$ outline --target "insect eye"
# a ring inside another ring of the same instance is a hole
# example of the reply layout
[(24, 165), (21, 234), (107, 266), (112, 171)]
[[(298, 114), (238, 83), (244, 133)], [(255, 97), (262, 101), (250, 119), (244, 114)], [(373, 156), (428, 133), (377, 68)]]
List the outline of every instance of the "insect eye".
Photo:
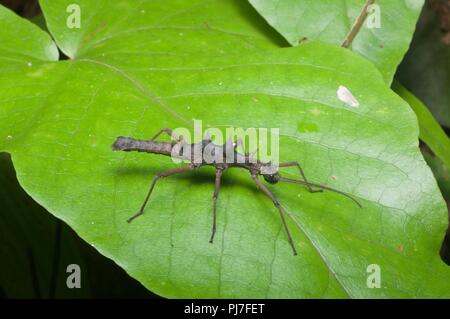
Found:
[(265, 180), (269, 183), (271, 184), (275, 184), (279, 181), (278, 180), (275, 176), (274, 174), (266, 174), (268, 175), (263, 175)]

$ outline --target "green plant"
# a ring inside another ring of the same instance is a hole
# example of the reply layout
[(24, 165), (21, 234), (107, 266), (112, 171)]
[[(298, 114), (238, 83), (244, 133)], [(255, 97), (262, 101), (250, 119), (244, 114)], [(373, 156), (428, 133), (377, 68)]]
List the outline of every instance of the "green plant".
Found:
[[(0, 150), (10, 153), (21, 185), (42, 206), (72, 227), (79, 235), (154, 292), (167, 297), (258, 297), (262, 298), (349, 297), (450, 297), (449, 268), (440, 260), (439, 251), (447, 226), (447, 210), (436, 182), (418, 147), (419, 125), (413, 109), (388, 86), (411, 38), (423, 1), (381, 1), (389, 15), (402, 10), (402, 19), (393, 17), (381, 30), (362, 30), (355, 41), (353, 51), (338, 46), (366, 1), (345, 1), (349, 10), (332, 12), (340, 18), (333, 20), (327, 16), (329, 1), (302, 1), (313, 8), (301, 23), (310, 27), (318, 21), (327, 27), (307, 35), (272, 21), (273, 1), (249, 1), (294, 45), (297, 38), (307, 37), (307, 42), (291, 48), (244, 0), (176, 1), (98, 1), (80, 0), (81, 28), (67, 28), (69, 0), (40, 0), (49, 33), (0, 6)], [(119, 134), (146, 139), (163, 127), (190, 127), (194, 118), (211, 127), (280, 127), (281, 161), (301, 161), (310, 179), (356, 195), (364, 209), (333, 193), (311, 194), (297, 185), (282, 185), (274, 191), (289, 213), (289, 225), (300, 254), (293, 257), (274, 205), (254, 189), (250, 178), (231, 171), (223, 177), (215, 244), (208, 244), (212, 215), (213, 172), (197, 173), (161, 182), (142, 218), (130, 225), (125, 220), (137, 211), (154, 173), (174, 166), (171, 161), (143, 154), (112, 153), (110, 146)], [(367, 289), (367, 266), (378, 263), (382, 271), (382, 289)], [(341, 85), (349, 89), (360, 103), (354, 108), (337, 99), (336, 92)], [(294, 15), (307, 9), (287, 0), (280, 9)], [(436, 129), (430, 140), (446, 141), (446, 136)], [(69, 58), (60, 60), (58, 49)], [(387, 41), (373, 44), (380, 37)]]

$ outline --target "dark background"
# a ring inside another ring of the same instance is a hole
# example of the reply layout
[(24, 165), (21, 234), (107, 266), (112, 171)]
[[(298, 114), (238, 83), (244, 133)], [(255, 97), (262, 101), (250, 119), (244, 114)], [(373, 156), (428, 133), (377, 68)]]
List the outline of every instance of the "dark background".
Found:
[[(0, 277), (0, 298), (154, 298), (158, 298), (135, 280), (126, 274), (124, 270), (118, 266), (111, 260), (101, 255), (90, 245), (84, 241), (69, 227), (65, 223), (54, 217), (24, 192), (17, 181), (14, 169), (9, 154), (1, 153), (0, 158)], [(78, 264), (81, 269), (81, 288), (68, 289), (66, 285), (67, 276), (66, 269), (69, 264)]]

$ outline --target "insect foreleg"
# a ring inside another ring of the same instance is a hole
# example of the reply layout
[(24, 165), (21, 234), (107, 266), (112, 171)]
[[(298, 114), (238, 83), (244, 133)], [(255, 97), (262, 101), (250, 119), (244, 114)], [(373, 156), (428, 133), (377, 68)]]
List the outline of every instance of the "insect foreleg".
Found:
[(297, 167), (303, 179), (307, 184), (305, 184), (309, 192), (314, 193), (318, 192), (322, 192), (324, 190), (318, 189), (320, 190), (314, 190), (309, 183), (304, 172), (299, 163), (295, 161), (296, 162), (289, 162), (279, 163), (279, 167)]
[(165, 133), (172, 137), (175, 140), (179, 142), (180, 142), (182, 138), (178, 137), (171, 129), (167, 128), (163, 128), (153, 136), (150, 140), (151, 141), (153, 141), (163, 133)]

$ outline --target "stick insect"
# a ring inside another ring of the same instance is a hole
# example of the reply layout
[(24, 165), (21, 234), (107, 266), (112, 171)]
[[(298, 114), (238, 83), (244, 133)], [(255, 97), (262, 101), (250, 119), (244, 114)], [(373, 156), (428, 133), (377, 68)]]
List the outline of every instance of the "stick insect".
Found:
[[(251, 155), (247, 153), (243, 154), (237, 151), (238, 144), (228, 140), (224, 145), (215, 145), (208, 137), (196, 144), (189, 144), (191, 152), (187, 156), (179, 151), (174, 151), (174, 147), (182, 142), (182, 136), (178, 137), (171, 129), (164, 128), (149, 140), (143, 140), (122, 136), (118, 137), (112, 147), (113, 151), (133, 151), (150, 153), (168, 156), (173, 156), (190, 161), (190, 165), (167, 170), (157, 173), (154, 177), (149, 190), (138, 212), (127, 220), (129, 223), (143, 214), (150, 197), (157, 182), (161, 178), (191, 171), (205, 165), (210, 165), (215, 167), (215, 187), (213, 195), (213, 217), (210, 241), (208, 242), (213, 243), (214, 238), (216, 231), (217, 207), (217, 202), (220, 190), (222, 176), (223, 172), (229, 168), (237, 168), (246, 169), (250, 174), (257, 187), (271, 200), (279, 212), (283, 226), (286, 232), (288, 240), (294, 255), (298, 255), (293, 240), (286, 222), (285, 213), (284, 209), (269, 188), (263, 184), (259, 178), (261, 175), (268, 184), (275, 184), (281, 181), (303, 185), (310, 193), (317, 193), (325, 190), (340, 194), (348, 198), (361, 208), (361, 204), (354, 198), (348, 194), (324, 185), (313, 183), (308, 180), (300, 164), (296, 161), (279, 163), (277, 167), (296, 167), (298, 170), (302, 179), (293, 179), (282, 176), (278, 171), (266, 173), (271, 170), (264, 170), (272, 163), (264, 163), (258, 160), (254, 160)], [(232, 162), (221, 163), (206, 161), (202, 158), (199, 162), (194, 160), (194, 151), (195, 147), (200, 148), (201, 155), (209, 145), (209, 152), (217, 154), (222, 154), (226, 159), (232, 154)], [(171, 142), (155, 141), (163, 132), (173, 138)]]

